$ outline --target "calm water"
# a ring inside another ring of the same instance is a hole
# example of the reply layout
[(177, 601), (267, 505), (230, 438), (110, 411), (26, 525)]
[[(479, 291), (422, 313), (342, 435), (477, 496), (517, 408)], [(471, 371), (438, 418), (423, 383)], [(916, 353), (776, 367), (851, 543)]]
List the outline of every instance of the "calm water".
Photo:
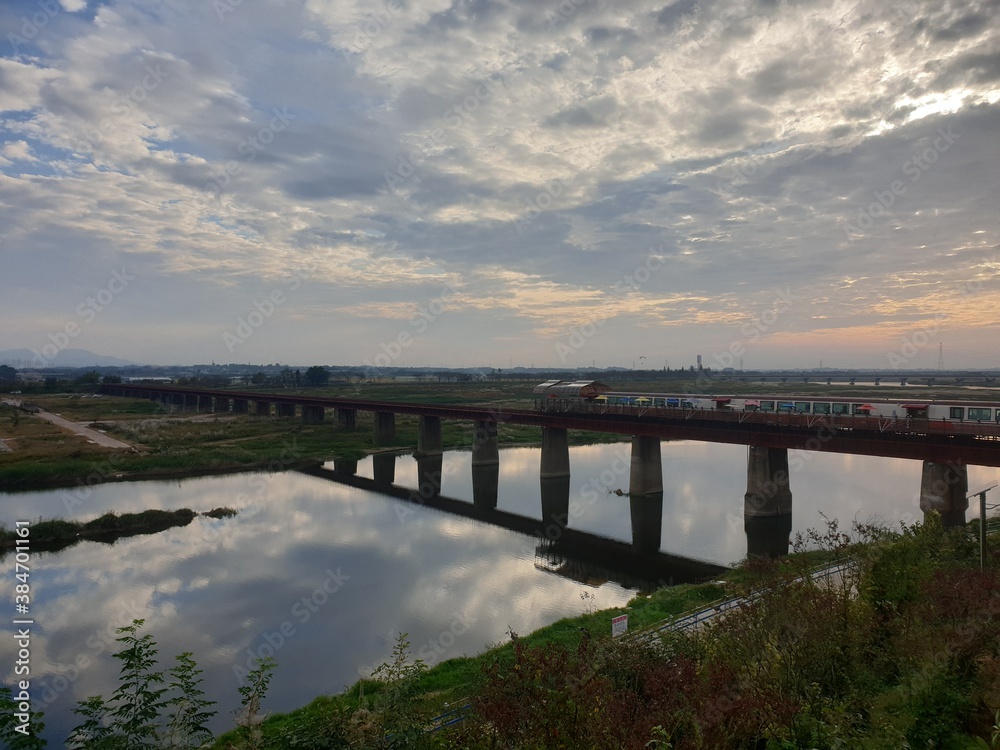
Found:
[[(88, 519), (109, 510), (237, 507), (239, 516), (224, 520), (198, 518), (188, 526), (106, 545), (88, 541), (54, 554), (32, 555), (32, 692), (45, 707), (50, 745), (57, 748), (76, 721), (70, 710), (89, 694), (111, 695), (118, 669), (113, 629), (141, 617), (157, 640), (164, 666), (178, 653), (189, 649), (205, 672), (205, 691), (220, 704), (215, 729), (229, 728), (237, 700), (237, 676), (252, 657), (274, 654), (278, 664), (266, 707), (277, 712), (303, 705), (319, 694), (337, 692), (388, 658), (398, 632), (408, 632), (414, 654), (432, 663), (504, 641), (508, 628), (524, 633), (588, 608), (622, 606), (634, 593), (613, 570), (595, 573), (584, 563), (561, 566), (545, 556), (532, 536), (315, 476), (283, 473), (235, 475), (168, 482), (120, 483), (79, 490), (0, 495), (0, 519), (10, 526), (14, 520), (58, 516)], [(665, 491), (658, 533), (661, 552), (722, 564), (737, 562), (748, 550), (741, 509), (746, 481), (746, 448), (690, 442), (663, 443)], [(848, 526), (852, 519), (880, 518), (892, 524), (919, 519), (920, 462), (803, 452), (803, 467), (792, 474), (793, 532), (823, 525), (820, 511)], [(568, 485), (570, 528), (632, 543), (629, 500), (609, 491), (627, 489), (629, 446), (622, 444), (570, 448), (573, 475)], [(495, 493), (497, 510), (532, 518), (541, 518), (538, 448), (502, 449)], [(473, 484), (469, 453), (449, 452), (443, 458), (440, 494), (471, 503), (484, 489)], [(395, 484), (418, 487), (417, 463), (403, 455), (394, 462)], [(1000, 478), (1000, 470), (969, 467), (970, 491)], [(13, 560), (7, 556), (0, 600), (13, 603)], [(11, 639), (0, 641), (0, 659), (6, 670), (16, 657)], [(374, 478), (377, 470), (370, 458), (358, 463), (357, 476)]]

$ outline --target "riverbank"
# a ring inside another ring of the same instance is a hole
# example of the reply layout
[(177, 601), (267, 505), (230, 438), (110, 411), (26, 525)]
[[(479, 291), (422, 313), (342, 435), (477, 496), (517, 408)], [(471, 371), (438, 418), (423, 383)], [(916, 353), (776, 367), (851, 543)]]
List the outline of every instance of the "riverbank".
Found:
[[(237, 511), (230, 508), (221, 507), (202, 513), (185, 508), (171, 511), (152, 509), (136, 513), (107, 513), (90, 521), (82, 522), (63, 519), (40, 520), (31, 526), (30, 547), (33, 552), (44, 551), (52, 552), (59, 551), (85, 540), (112, 543), (122, 538), (159, 532), (171, 528), (185, 526), (200, 514), (215, 519), (235, 516)], [(16, 548), (19, 534), (0, 525), (0, 559), (7, 552)]]
[[(996, 748), (1000, 739), (1000, 542), (991, 537), (986, 572), (978, 569), (978, 547), (967, 528), (948, 530), (935, 521), (896, 530), (863, 525), (847, 536), (834, 525), (810, 538), (823, 551), (792, 555), (780, 561), (753, 559), (714, 582), (669, 588), (636, 597), (623, 609), (586, 613), (498, 645), (477, 656), (454, 658), (428, 669), (403, 639), (376, 679), (360, 681), (338, 696), (323, 696), (298, 711), (272, 716), (260, 725), (259, 747), (379, 747), (387, 734), (411, 738), (406, 747), (435, 748), (550, 747), (597, 748), (806, 747), (889, 747)], [(638, 630), (724, 596), (743, 596), (743, 603), (713, 623), (694, 632), (671, 633), (655, 646), (639, 638), (610, 638), (611, 618), (627, 613), (630, 630)], [(802, 575), (820, 559), (846, 556), (853, 562), (843, 580), (821, 583)], [(243, 748), (245, 734), (237, 731), (219, 738), (212, 748)], [(460, 721), (447, 731), (426, 733), (445, 712)]]

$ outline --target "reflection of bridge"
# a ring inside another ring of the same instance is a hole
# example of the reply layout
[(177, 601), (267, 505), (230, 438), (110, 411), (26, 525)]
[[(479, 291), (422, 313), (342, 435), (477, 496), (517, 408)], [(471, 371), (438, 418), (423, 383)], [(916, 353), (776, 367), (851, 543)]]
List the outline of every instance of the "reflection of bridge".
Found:
[(106, 394), (150, 398), (171, 406), (216, 412), (253, 413), (260, 416), (295, 417), (298, 413), (305, 423), (321, 423), (330, 409), (344, 428), (354, 429), (358, 410), (373, 413), (375, 445), (392, 445), (395, 440), (395, 418), (398, 413), (418, 416), (418, 455), (441, 455), (441, 419), (473, 422), (473, 465), (497, 464), (497, 424), (505, 423), (541, 427), (541, 478), (569, 477), (568, 428), (632, 436), (632, 453), (629, 484), (631, 498), (663, 496), (660, 439), (682, 439), (748, 445), (748, 476), (744, 513), (747, 520), (791, 515), (788, 449), (906, 458), (924, 461), (920, 489), (920, 508), (940, 512), (946, 524), (962, 524), (968, 504), (967, 465), (1000, 466), (1000, 428), (993, 424), (944, 422), (934, 423), (871, 417), (675, 409), (616, 408), (579, 402), (545, 403), (545, 409), (492, 409), (480, 407), (404, 403), (273, 393), (201, 389), (137, 384), (109, 384), (101, 387)]
[[(495, 526), (533, 537), (536, 567), (588, 584), (612, 580), (627, 588), (651, 590), (664, 585), (702, 581), (717, 575), (724, 570), (723, 566), (659, 552), (662, 504), (642, 503), (632, 508), (633, 540), (631, 544), (570, 528), (570, 486), (568, 477), (541, 480), (541, 518), (531, 518), (497, 509), (499, 464), (473, 466), (473, 502), (441, 495), (442, 455), (417, 457), (417, 488), (412, 489), (394, 483), (396, 454), (380, 453), (373, 456), (373, 480), (356, 476), (357, 461), (335, 461), (334, 469), (314, 468), (302, 470), (308, 474)], [(752, 548), (769, 542), (758, 535), (748, 542)], [(402, 519), (410, 511), (404, 506), (396, 510)], [(787, 529), (783, 536), (787, 553)]]

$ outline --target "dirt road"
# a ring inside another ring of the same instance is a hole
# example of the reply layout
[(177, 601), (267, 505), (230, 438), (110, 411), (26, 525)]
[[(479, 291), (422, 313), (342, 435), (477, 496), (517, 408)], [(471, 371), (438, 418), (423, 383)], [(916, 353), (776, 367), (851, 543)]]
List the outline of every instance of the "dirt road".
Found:
[[(117, 449), (134, 450), (132, 445), (108, 436), (103, 433), (79, 423), (73, 422), (59, 415), (39, 409), (34, 415), (46, 420), (64, 429), (71, 431), (87, 440), (103, 447)], [(15, 406), (20, 406), (20, 401), (10, 400), (5, 399), (3, 403)]]

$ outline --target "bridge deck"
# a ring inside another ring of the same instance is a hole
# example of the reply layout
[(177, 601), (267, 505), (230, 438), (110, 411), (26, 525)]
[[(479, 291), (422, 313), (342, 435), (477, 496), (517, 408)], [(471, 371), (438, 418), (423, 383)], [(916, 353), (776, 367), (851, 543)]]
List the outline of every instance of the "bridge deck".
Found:
[(328, 408), (429, 416), (450, 419), (504, 423), (654, 437), (899, 458), (1000, 467), (1000, 425), (989, 423), (870, 417), (858, 415), (825, 415), (629, 406), (558, 400), (539, 402), (537, 409), (516, 409), (392, 402), (292, 394), (117, 384), (102, 387), (106, 394), (157, 397), (162, 395), (214, 397)]

